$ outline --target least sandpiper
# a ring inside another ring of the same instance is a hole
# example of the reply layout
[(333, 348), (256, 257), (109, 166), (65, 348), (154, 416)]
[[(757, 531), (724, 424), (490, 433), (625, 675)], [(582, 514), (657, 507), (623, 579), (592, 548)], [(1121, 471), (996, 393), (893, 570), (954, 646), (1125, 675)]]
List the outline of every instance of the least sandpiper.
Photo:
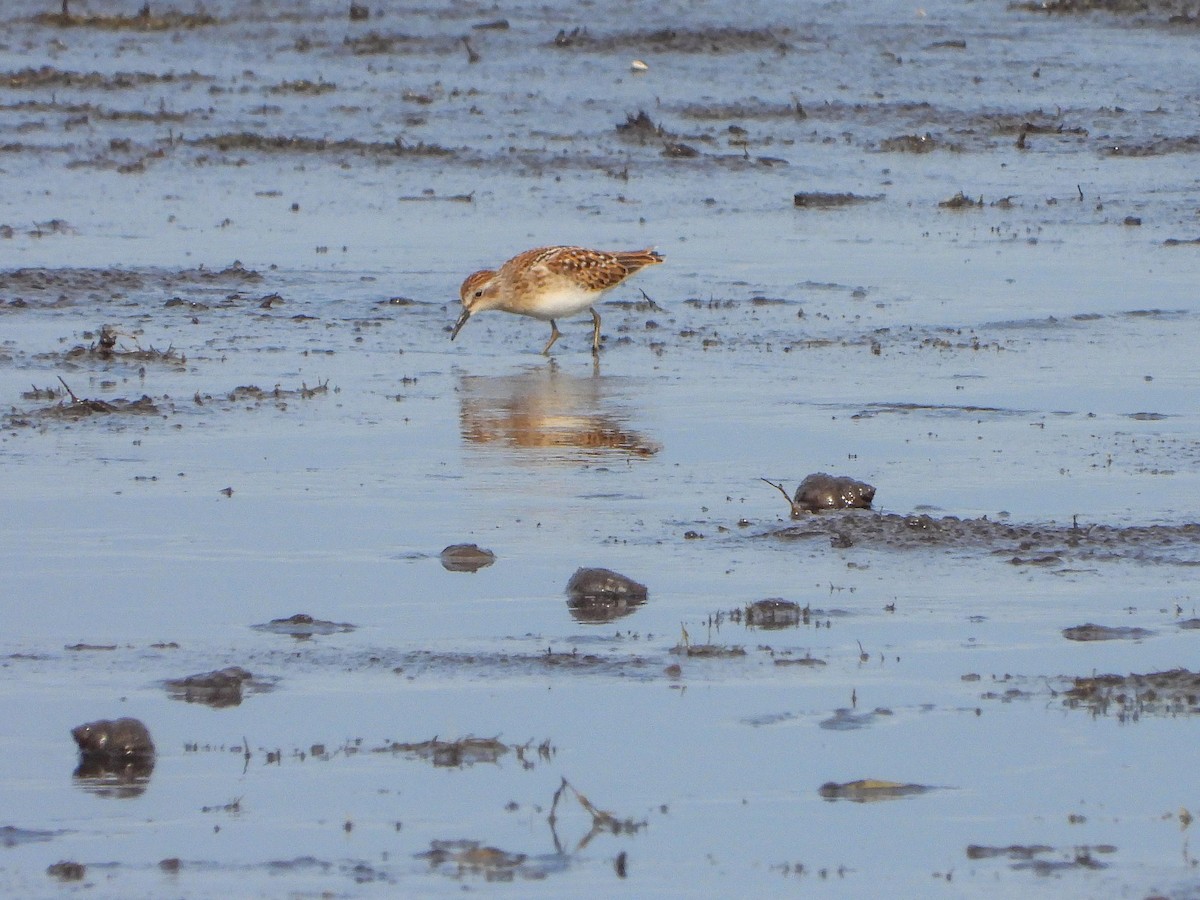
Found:
[(652, 250), (606, 252), (571, 246), (553, 246), (531, 249), (508, 260), (497, 270), (482, 270), (469, 275), (461, 285), (460, 294), (463, 310), (452, 331), (451, 340), (455, 338), (470, 317), (478, 312), (494, 309), (549, 321), (552, 335), (541, 352), (546, 355), (560, 335), (555, 319), (589, 310), (594, 324), (592, 350), (594, 355), (599, 353), (601, 319), (593, 307), (602, 293), (615, 287), (646, 266), (662, 263), (664, 257)]

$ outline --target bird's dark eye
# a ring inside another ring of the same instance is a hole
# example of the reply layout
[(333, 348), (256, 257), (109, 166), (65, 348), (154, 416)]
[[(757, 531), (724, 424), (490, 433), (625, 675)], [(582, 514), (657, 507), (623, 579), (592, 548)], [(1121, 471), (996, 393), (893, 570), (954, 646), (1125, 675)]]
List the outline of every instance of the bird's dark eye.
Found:
[(474, 293), (474, 297), (476, 298), (480, 298), (483, 294), (483, 290), (479, 289)]

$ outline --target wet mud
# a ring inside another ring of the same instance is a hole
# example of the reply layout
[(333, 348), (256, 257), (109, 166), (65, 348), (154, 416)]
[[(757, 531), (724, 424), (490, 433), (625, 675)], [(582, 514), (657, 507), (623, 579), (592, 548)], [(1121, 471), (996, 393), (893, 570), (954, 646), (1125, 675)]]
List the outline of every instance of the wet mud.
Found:
[(1073, 563), (1132, 561), (1189, 567), (1200, 565), (1200, 524), (1189, 522), (1177, 525), (1123, 526), (1099, 524), (1017, 523), (987, 519), (963, 519), (953, 516), (934, 517), (924, 513), (907, 515), (893, 513), (849, 512), (804, 518), (804, 523), (770, 531), (757, 537), (787, 542), (821, 539), (840, 549), (859, 547), (881, 550), (913, 551), (935, 548), (969, 554), (981, 554), (1014, 566), (1064, 567)]
[(229, 666), (222, 669), (165, 681), (164, 686), (172, 699), (188, 703), (199, 703), (216, 709), (239, 706), (246, 696), (271, 690), (275, 685), (274, 681), (257, 677), (247, 670), (238, 666)]

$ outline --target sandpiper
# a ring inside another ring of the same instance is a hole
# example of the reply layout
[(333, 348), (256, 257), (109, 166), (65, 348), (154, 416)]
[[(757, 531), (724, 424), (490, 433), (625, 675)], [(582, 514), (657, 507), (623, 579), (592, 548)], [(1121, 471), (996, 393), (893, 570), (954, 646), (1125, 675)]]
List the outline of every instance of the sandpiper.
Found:
[(593, 307), (602, 293), (615, 287), (644, 267), (661, 263), (664, 258), (652, 249), (608, 252), (573, 246), (551, 246), (528, 250), (507, 261), (497, 270), (481, 270), (467, 277), (459, 289), (463, 310), (452, 331), (451, 340), (455, 338), (470, 317), (478, 312), (494, 309), (549, 321), (551, 326), (551, 337), (541, 352), (546, 355), (560, 335), (555, 319), (589, 310), (594, 324), (592, 350), (594, 356), (599, 353), (601, 319)]

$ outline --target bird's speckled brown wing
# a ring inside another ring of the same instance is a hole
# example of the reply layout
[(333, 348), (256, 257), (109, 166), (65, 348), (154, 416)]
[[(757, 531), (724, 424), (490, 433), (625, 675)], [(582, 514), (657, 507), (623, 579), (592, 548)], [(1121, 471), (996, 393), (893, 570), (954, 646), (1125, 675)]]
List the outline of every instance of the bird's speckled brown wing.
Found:
[(570, 278), (597, 292), (613, 288), (644, 267), (662, 262), (663, 257), (651, 249), (636, 251), (603, 252), (580, 247), (558, 246), (531, 250), (514, 258), (510, 263), (528, 266), (530, 270), (542, 269), (548, 277)]

